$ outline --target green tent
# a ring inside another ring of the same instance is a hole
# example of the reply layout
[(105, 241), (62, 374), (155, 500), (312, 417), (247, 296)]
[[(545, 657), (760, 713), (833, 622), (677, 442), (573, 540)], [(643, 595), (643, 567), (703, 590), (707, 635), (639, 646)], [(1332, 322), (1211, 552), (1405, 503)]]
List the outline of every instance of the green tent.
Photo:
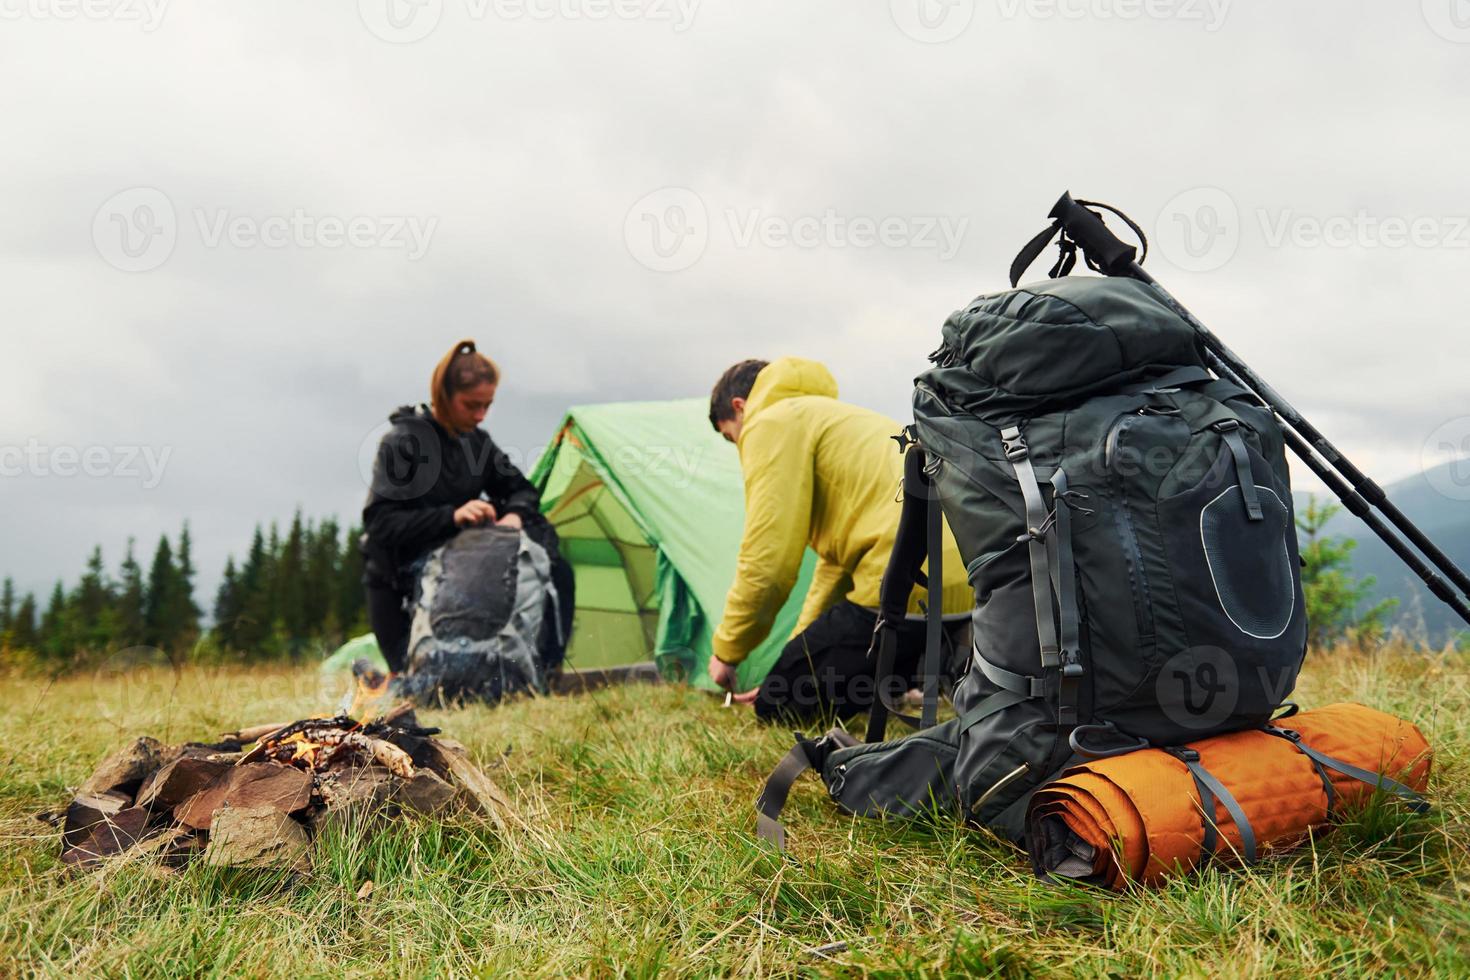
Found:
[[(568, 659), (573, 667), (600, 667), (656, 659), (667, 674), (674, 671), (703, 687), (710, 687), (706, 669), (713, 633), (734, 575), (743, 522), (743, 491), (737, 451), (710, 427), (706, 401), (694, 399), (665, 402), (617, 403), (573, 408), (530, 477), (542, 493), (542, 509), (559, 531), (562, 552), (575, 569), (576, 619)], [(796, 622), (816, 558), (809, 550), (802, 574), (768, 638), (740, 668), (742, 687), (752, 687), (765, 677)]]
[(389, 667), (381, 652), (374, 634), (368, 633), (349, 639), (333, 653), (324, 659), (320, 668), (324, 672), (349, 671), (355, 661), (361, 658), (369, 660), (377, 669), (387, 672)]

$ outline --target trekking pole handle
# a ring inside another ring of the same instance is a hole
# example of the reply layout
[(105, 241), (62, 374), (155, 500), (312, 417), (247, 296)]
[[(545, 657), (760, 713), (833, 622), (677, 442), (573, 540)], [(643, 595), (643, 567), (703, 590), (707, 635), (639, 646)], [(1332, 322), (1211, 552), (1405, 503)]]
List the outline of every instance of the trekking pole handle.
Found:
[(1137, 257), (1137, 249), (1117, 237), (1105, 224), (1100, 216), (1082, 203), (1076, 202), (1068, 192), (1064, 192), (1048, 216), (1057, 222), (1069, 237), (1079, 245), (1087, 256), (1107, 275), (1126, 276), (1131, 265)]

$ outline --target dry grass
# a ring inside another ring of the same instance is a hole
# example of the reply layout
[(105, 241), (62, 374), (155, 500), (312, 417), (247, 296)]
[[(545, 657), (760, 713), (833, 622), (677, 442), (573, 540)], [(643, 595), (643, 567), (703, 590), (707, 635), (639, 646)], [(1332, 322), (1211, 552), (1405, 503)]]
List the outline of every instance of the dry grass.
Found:
[[(1010, 975), (1308, 975), (1380, 972), (1452, 976), (1470, 973), (1470, 860), (1464, 773), (1470, 753), (1470, 657), (1395, 648), (1369, 656), (1342, 650), (1313, 658), (1297, 696), (1307, 706), (1351, 698), (1414, 719), (1437, 747), (1433, 816), (1407, 819), (1391, 808), (1370, 814), (1305, 850), (1247, 872), (1211, 872), (1160, 890), (1118, 896), (1038, 884), (1015, 853), (977, 832), (846, 819), (829, 804), (814, 778), (798, 786), (789, 809), (792, 859), (778, 857), (754, 841), (751, 801), (790, 738), (697, 692), (640, 688), (424, 716), (466, 744), (531, 818), (532, 832), (507, 838), (468, 823), (405, 822), (375, 837), (344, 834), (319, 844), (314, 873), (300, 880), (195, 866), (175, 875), (134, 861), (87, 876), (70, 876), (57, 864), (57, 836), (30, 814), (60, 804), (108, 747), (140, 733), (177, 741), (329, 709), (341, 691), (306, 670), (213, 670), (0, 680), (6, 710), (0, 729), (0, 972), (126, 976), (351, 976), (519, 973), (596, 975), (844, 973)], [(839, 941), (847, 950), (818, 955), (806, 951)], [(365, 901), (356, 894), (368, 878), (377, 886)]]

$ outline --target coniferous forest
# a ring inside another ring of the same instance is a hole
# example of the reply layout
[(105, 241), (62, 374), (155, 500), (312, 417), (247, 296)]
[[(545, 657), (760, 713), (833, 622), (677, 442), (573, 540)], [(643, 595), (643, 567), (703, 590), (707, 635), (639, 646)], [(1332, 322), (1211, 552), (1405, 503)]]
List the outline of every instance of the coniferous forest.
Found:
[(79, 579), (70, 587), (59, 580), (43, 600), (33, 593), (19, 594), (9, 576), (0, 584), (0, 666), (34, 666), (55, 669), (84, 666), (120, 651), (142, 647), (160, 650), (171, 660), (288, 659), (322, 652), (367, 629), (361, 580), (362, 564), (357, 545), (360, 528), (344, 528), (333, 518), (307, 522), (298, 511), (284, 534), (277, 525), (257, 526), (242, 558), (228, 557), (216, 595), (202, 598), (196, 595), (192, 536), (187, 521), (175, 536), (161, 535), (149, 559), (140, 559), (132, 538), (114, 569), (110, 568), (100, 547), (94, 548)]

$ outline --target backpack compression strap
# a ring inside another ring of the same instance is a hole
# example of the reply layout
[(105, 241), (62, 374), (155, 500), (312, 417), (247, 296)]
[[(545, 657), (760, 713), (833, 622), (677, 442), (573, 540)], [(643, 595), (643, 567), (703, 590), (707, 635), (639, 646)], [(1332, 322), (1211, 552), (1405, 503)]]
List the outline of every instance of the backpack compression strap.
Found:
[(1042, 497), (1038, 479), (1030, 459), (1029, 448), (1019, 426), (1010, 426), (1001, 432), (1006, 457), (1011, 464), (1022, 494), (1026, 511), (1026, 532), (1018, 539), (1027, 542), (1030, 565), (1034, 609), (1040, 649), (1041, 666), (1046, 670), (1060, 665), (1060, 655), (1045, 539), (1051, 518)]
[(783, 758), (768, 778), (756, 802), (758, 836), (784, 852), (786, 836), (780, 817), (795, 781), (809, 768), (819, 768), (832, 751), (858, 744), (857, 740), (843, 730), (834, 728), (817, 740), (808, 740), (797, 736), (797, 743)]

